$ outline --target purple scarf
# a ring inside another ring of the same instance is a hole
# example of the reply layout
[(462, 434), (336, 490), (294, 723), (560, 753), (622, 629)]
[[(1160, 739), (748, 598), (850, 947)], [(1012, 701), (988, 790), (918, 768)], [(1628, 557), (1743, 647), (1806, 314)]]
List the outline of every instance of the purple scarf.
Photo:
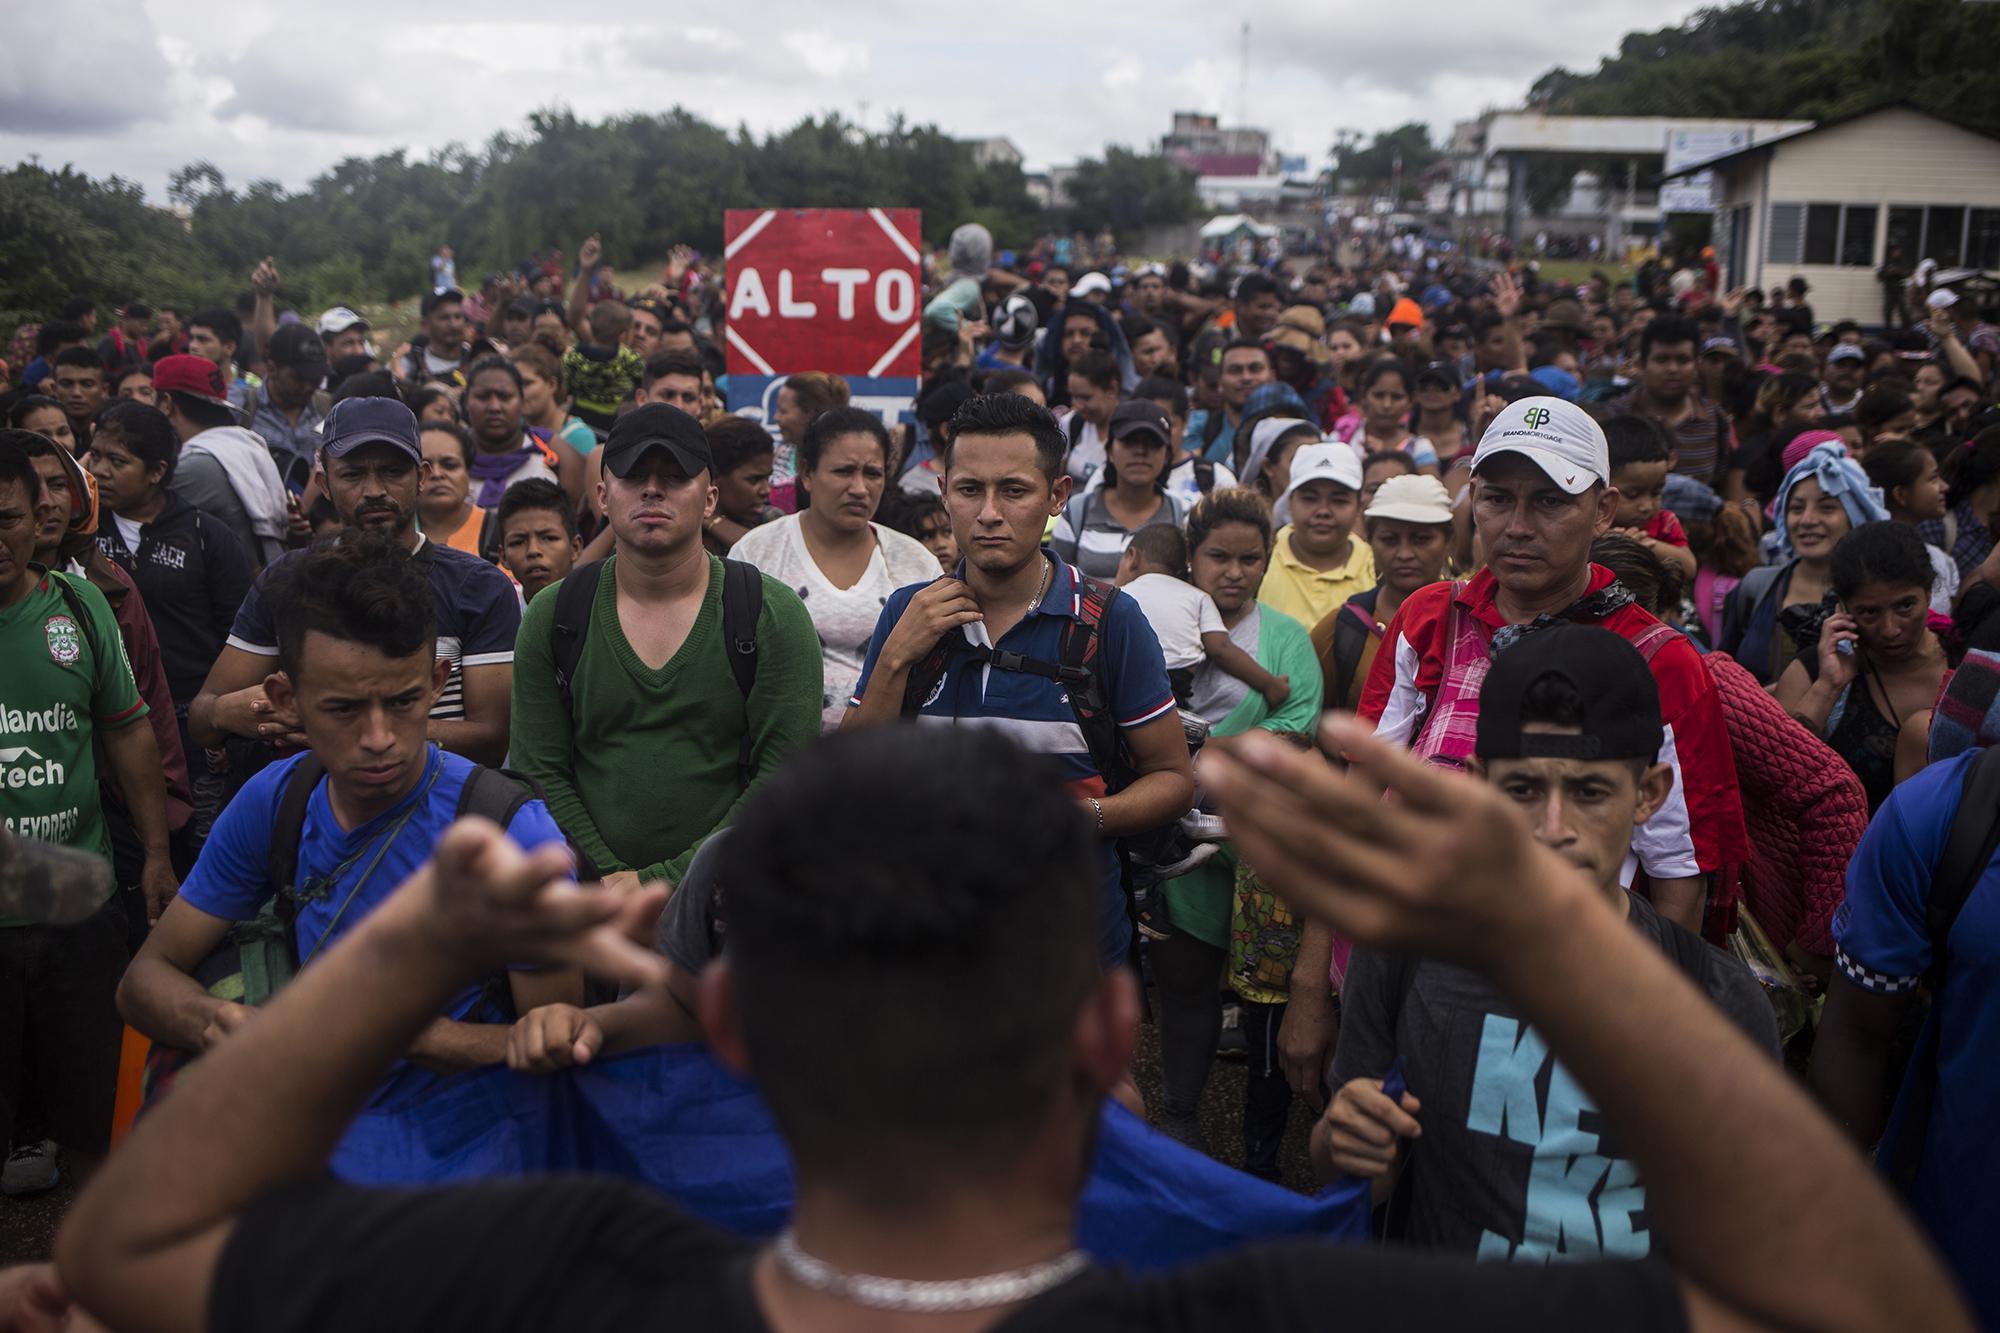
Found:
[(533, 459), (542, 458), (542, 450), (530, 438), (521, 448), (506, 454), (489, 454), (474, 449), (470, 469), (471, 475), (481, 484), (473, 501), (482, 509), (491, 509), (497, 506), (514, 474)]

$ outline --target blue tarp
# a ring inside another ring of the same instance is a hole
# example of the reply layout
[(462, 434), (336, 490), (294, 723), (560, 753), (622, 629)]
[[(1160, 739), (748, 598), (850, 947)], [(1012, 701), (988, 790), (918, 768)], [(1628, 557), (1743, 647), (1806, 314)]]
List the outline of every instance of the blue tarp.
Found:
[[(552, 1076), (518, 1075), (501, 1067), (444, 1080), (401, 1103), (364, 1111), (334, 1154), (333, 1173), (357, 1184), (410, 1185), (557, 1171), (603, 1172), (648, 1183), (701, 1217), (742, 1236), (774, 1235), (788, 1215), (793, 1191), (789, 1160), (768, 1109), (752, 1087), (724, 1070), (698, 1045), (646, 1049)], [(1256, 1179), (1162, 1136), (1115, 1104), (1107, 1103), (1094, 1167), (1082, 1200), (1079, 1241), (1100, 1260), (1141, 1270), (1167, 1267), (1254, 1240), (1297, 1236), (1356, 1241), (1367, 1236), (1367, 1183), (1347, 1181), (1311, 1198)]]

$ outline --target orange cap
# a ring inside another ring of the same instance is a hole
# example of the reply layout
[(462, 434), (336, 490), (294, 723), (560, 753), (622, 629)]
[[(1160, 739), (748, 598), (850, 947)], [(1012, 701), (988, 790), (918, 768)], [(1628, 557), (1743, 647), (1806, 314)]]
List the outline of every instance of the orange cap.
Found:
[(1416, 301), (1407, 296), (1399, 299), (1391, 310), (1385, 324), (1392, 325), (1403, 324), (1420, 327), (1426, 322)]

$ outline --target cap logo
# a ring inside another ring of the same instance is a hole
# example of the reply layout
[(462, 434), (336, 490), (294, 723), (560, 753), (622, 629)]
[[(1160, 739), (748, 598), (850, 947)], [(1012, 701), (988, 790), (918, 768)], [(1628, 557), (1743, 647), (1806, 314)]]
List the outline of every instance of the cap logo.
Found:
[(1548, 408), (1536, 407), (1525, 410), (1523, 417), (1523, 421), (1530, 430), (1539, 430), (1551, 420), (1552, 414)]

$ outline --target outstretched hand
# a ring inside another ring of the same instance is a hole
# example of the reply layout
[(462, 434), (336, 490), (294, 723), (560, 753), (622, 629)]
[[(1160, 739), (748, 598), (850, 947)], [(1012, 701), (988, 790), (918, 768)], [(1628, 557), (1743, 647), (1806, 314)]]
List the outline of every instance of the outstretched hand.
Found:
[(1532, 936), (1570, 892), (1592, 892), (1576, 870), (1534, 842), (1499, 793), (1471, 778), (1424, 765), (1350, 715), (1327, 714), (1318, 734), (1325, 751), (1347, 755), (1347, 770), (1257, 732), (1210, 744), (1200, 758), (1200, 779), (1217, 800), (1239, 853), (1295, 910), (1319, 919), (1355, 941), (1378, 950), (1415, 952), (1486, 970)]
[(475, 816), (455, 822), (438, 840), (431, 863), (406, 882), (397, 899), (407, 899), (440, 950), (473, 975), (515, 962), (579, 968), (590, 975), (634, 987), (665, 982), (663, 959), (632, 941), (640, 922), (655, 919), (667, 895), (664, 885), (651, 885), (632, 893), (570, 881), (568, 853), (557, 845), (524, 852), (497, 825)]

